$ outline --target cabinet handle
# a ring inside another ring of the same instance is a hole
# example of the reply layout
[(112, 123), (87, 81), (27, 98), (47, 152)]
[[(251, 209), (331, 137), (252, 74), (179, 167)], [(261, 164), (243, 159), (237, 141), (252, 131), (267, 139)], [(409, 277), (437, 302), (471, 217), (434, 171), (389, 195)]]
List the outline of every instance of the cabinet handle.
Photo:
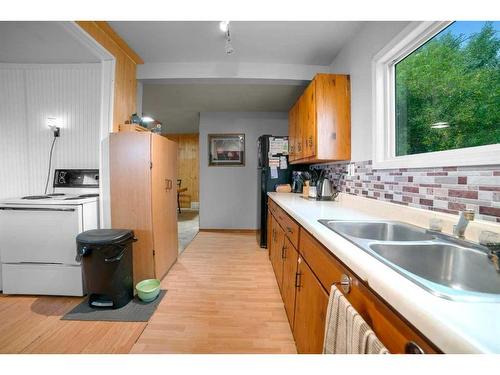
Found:
[(286, 245), (283, 245), (282, 249), (281, 254), (282, 259), (286, 259), (286, 252), (287, 248)]
[(340, 281), (332, 283), (334, 284), (332, 285), (339, 286), (340, 286), (340, 289), (345, 293), (343, 294), (347, 294), (350, 292), (351, 288), (352, 280), (350, 276), (346, 274), (342, 274), (341, 279)]
[(168, 185), (169, 187), (168, 180), (169, 179), (165, 179), (165, 190), (167, 193), (169, 188)]
[(313, 137), (311, 136), (309, 136), (308, 143), (309, 148), (312, 148), (313, 144)]
[(405, 354), (425, 354), (425, 353), (421, 347), (413, 341), (410, 341), (406, 343), (405, 348)]
[(287, 226), (286, 228), (288, 233), (293, 233), (293, 229), (292, 231), (291, 227)]
[(301, 277), (301, 273), (300, 272), (296, 272), (295, 279), (295, 286), (296, 288), (300, 288)]

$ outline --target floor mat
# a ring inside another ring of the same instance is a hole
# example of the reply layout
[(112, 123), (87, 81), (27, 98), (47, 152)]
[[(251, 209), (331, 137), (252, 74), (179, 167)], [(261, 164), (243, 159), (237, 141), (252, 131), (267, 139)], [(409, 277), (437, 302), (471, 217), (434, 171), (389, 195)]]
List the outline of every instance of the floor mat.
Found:
[(61, 320), (97, 321), (112, 321), (135, 322), (148, 322), (159, 304), (167, 292), (166, 290), (161, 290), (159, 295), (153, 302), (147, 303), (143, 302), (136, 297), (126, 305), (118, 309), (93, 308), (88, 305), (87, 299), (78, 305), (72, 310), (63, 316)]

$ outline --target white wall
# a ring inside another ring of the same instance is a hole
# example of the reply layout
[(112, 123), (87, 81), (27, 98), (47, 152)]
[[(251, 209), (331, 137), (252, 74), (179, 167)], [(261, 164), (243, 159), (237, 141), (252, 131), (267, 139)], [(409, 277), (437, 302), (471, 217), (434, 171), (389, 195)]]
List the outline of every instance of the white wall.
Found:
[[(200, 148), (200, 229), (258, 229), (258, 204), (259, 200), (257, 158), (257, 138), (261, 135), (267, 134), (278, 135), (288, 135), (288, 120), (287, 113), (275, 112), (246, 112), (242, 113), (202, 112), (200, 116)], [(222, 133), (245, 133), (245, 167), (208, 167), (208, 134), (219, 134)]]
[(351, 74), (351, 134), (352, 161), (372, 160), (372, 80), (371, 63), (373, 56), (401, 31), (409, 22), (369, 22), (357, 33), (355, 37), (344, 46), (331, 64), (331, 72)]
[[(43, 193), (47, 173), (49, 152), (53, 134), (46, 124), (47, 117), (56, 117), (62, 120), (61, 136), (56, 142), (53, 157), (52, 171), (56, 168), (99, 168), (99, 154), (101, 111), (101, 63), (93, 64), (46, 64), (36, 65), (0, 64), (0, 198)], [(49, 185), (51, 192), (52, 176)]]

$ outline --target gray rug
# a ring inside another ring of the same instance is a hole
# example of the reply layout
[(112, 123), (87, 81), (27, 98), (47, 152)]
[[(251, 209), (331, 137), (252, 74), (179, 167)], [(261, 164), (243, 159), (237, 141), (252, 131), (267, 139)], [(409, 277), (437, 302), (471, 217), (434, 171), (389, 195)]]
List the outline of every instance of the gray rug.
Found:
[(72, 310), (63, 316), (61, 320), (95, 321), (111, 321), (134, 322), (148, 322), (159, 304), (167, 292), (166, 290), (161, 290), (157, 298), (153, 302), (148, 303), (143, 302), (136, 297), (126, 305), (118, 309), (96, 308), (89, 307), (87, 299), (86, 299)]

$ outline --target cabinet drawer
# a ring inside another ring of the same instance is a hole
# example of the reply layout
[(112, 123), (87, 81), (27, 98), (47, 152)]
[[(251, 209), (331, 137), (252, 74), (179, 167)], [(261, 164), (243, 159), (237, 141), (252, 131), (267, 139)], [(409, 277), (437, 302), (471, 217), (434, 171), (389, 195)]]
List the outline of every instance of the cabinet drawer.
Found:
[(286, 236), (287, 236), (294, 247), (298, 249), (299, 241), (299, 225), (280, 207), (276, 203), (270, 199), (268, 199), (269, 208), (284, 231)]
[(341, 274), (346, 274), (352, 278), (351, 290), (346, 297), (356, 310), (371, 327), (375, 333), (391, 353), (405, 353), (405, 348), (408, 343), (414, 342), (426, 353), (436, 353), (441, 352), (382, 299), (363, 283), (327, 249), (311, 236), (308, 232), (301, 228), (299, 252), (310, 267), (323, 287), (329, 293), (332, 284), (341, 280)]
[(268, 197), (268, 208), (271, 213), (277, 218), (277, 210), (278, 206), (277, 205), (273, 200)]

